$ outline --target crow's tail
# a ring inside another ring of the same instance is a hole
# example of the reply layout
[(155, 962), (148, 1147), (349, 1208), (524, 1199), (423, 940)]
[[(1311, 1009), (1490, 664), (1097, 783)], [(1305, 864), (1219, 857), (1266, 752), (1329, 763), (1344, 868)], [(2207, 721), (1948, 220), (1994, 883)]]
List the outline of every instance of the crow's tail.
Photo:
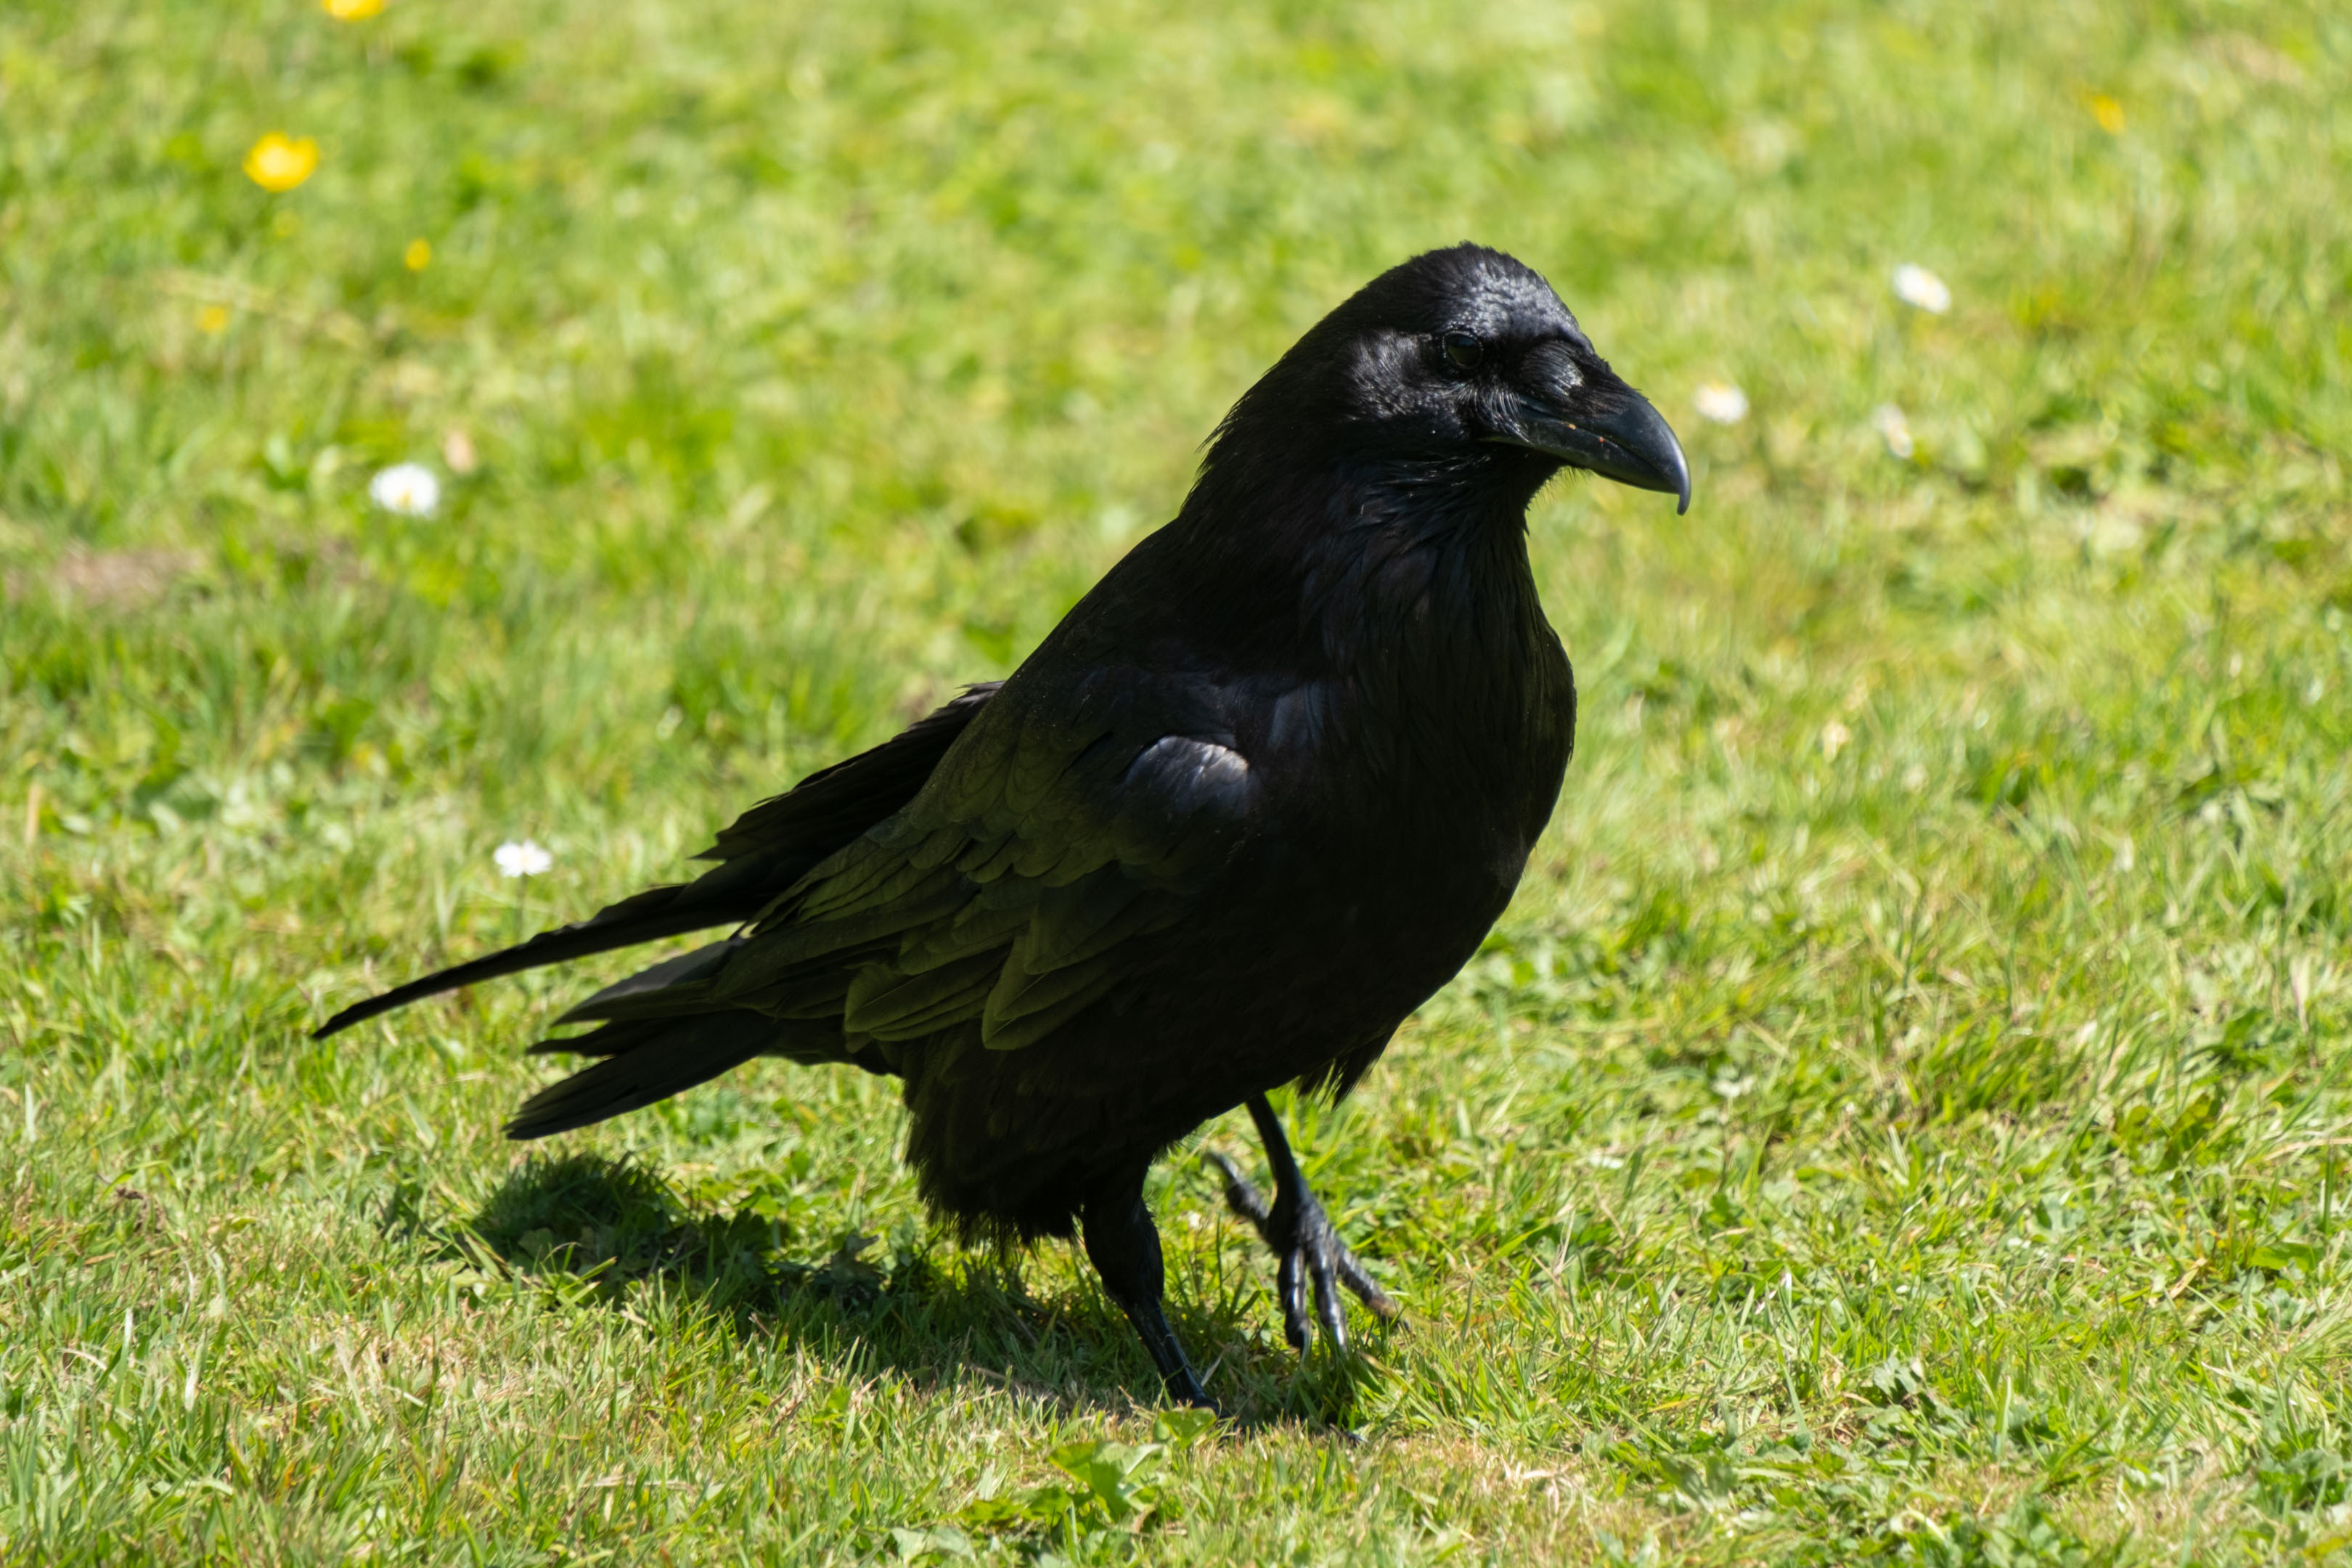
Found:
[(429, 974), (342, 1010), (319, 1027), (311, 1037), (322, 1039), (365, 1020), (424, 998), (485, 980), (751, 918), (765, 900), (761, 889), (744, 888), (749, 897), (725, 897), (724, 875), (737, 867), (721, 868), (693, 883), (654, 888), (608, 907), (588, 920), (545, 931), (518, 945)]
[(723, 941), (661, 962), (596, 994), (557, 1020), (560, 1025), (599, 1019), (611, 1020), (582, 1036), (544, 1040), (530, 1048), (533, 1054), (561, 1052), (604, 1058), (530, 1097), (507, 1126), (508, 1136), (522, 1141), (575, 1129), (675, 1095), (762, 1053), (812, 1062), (845, 1059), (838, 1020), (781, 1018), (753, 1010), (709, 1006), (709, 983), (740, 942), (740, 938)]
[(530, 1140), (580, 1128), (657, 1101), (716, 1077), (774, 1047), (782, 1031), (778, 1020), (756, 1012), (736, 1010), (614, 1023), (575, 1039), (547, 1041), (539, 1048), (597, 1055), (604, 1058), (539, 1091), (525, 1101), (505, 1129), (509, 1139)]
[(719, 834), (717, 844), (701, 857), (722, 863), (692, 882), (655, 888), (610, 906), (586, 921), (546, 931), (520, 944), (414, 981), (341, 1011), (313, 1033), (320, 1039), (411, 1002), (476, 983), (634, 944), (751, 920), (817, 863), (908, 802), (1001, 683), (977, 684), (882, 745), (809, 775), (790, 790), (756, 806)]

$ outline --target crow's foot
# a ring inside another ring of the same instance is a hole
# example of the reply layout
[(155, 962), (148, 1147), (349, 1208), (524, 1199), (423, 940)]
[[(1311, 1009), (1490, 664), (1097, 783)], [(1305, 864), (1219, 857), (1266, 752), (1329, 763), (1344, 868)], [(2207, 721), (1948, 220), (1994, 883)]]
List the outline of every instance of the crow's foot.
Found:
[(1287, 1342), (1303, 1355), (1310, 1339), (1306, 1298), (1311, 1283), (1317, 1318), (1334, 1349), (1347, 1348), (1341, 1285), (1356, 1295), (1370, 1311), (1386, 1321), (1400, 1319), (1401, 1310), (1370, 1276), (1336, 1233), (1323, 1206), (1297, 1174), (1286, 1149), (1276, 1143), (1276, 1192), (1271, 1204), (1227, 1157), (1213, 1152), (1204, 1156), (1224, 1177), (1226, 1202), (1236, 1215), (1251, 1223), (1276, 1256), (1278, 1292)]

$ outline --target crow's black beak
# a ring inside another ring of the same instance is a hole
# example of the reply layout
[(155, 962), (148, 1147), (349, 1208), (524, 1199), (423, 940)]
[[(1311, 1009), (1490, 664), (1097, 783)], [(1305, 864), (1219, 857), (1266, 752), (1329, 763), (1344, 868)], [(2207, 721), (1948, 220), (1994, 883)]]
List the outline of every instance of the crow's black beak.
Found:
[(1603, 368), (1599, 374), (1571, 378), (1553, 395), (1523, 395), (1517, 403), (1509, 431), (1494, 438), (1544, 453), (1629, 486), (1678, 496), (1678, 515), (1687, 512), (1692, 489), (1685, 458), (1671, 427), (1646, 400)]

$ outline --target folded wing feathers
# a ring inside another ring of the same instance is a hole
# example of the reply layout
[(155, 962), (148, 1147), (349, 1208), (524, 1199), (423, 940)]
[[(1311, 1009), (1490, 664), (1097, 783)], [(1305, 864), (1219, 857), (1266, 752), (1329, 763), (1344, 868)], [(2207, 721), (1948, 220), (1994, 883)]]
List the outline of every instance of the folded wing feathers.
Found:
[(787, 905), (796, 925), (822, 921), (834, 915), (892, 902), (923, 882), (933, 868), (913, 865), (908, 858), (868, 836), (853, 841), (810, 872)]
[(820, 1022), (837, 1026), (856, 970), (845, 964), (830, 964), (794, 973), (770, 988), (758, 1001), (759, 1009), (781, 1019)]
[(1090, 958), (1133, 931), (1126, 917), (1149, 892), (1144, 885), (1112, 866), (1074, 883), (1046, 890), (1038, 900), (1035, 911), (1013, 955), (1017, 966), (1034, 974)]
[(973, 898), (954, 918), (907, 934), (894, 965), (900, 973), (914, 974), (990, 952), (1001, 957), (1003, 951), (1028, 926), (1034, 914), (1038, 889), (1015, 883), (1003, 886), (1028, 892), (1031, 896), (1015, 901), (997, 902), (984, 895)]
[[(1181, 919), (1185, 904), (1170, 888), (1216, 861), (1215, 845), (1243, 813), (1248, 764), (1226, 746), (1171, 736), (1133, 753), (1117, 755), (1102, 739), (1084, 747), (1021, 747), (997, 763), (988, 801), (968, 799), (946, 826), (918, 803), (844, 846), (771, 901), (746, 933), (661, 962), (588, 997), (561, 1021), (605, 1021), (593, 1032), (532, 1047), (604, 1058), (528, 1100), (508, 1129), (514, 1137), (534, 1137), (588, 1124), (701, 1082), (762, 1051), (823, 1060), (862, 1040), (908, 1042), (977, 1020), (986, 1048), (1014, 1051), (1044, 1039), (1106, 995), (1127, 972), (1116, 950)], [(1108, 821), (1088, 810), (1099, 784), (1119, 802)], [(764, 821), (720, 846), (740, 854)]]
[(1089, 963), (1059, 966), (1034, 972), (1021, 965), (1016, 954), (1003, 966), (998, 979), (989, 994), (982, 1016), (983, 1042), (996, 1048), (1012, 1048), (997, 1044), (997, 1036), (1007, 1026), (1032, 1015), (1053, 1007), (1083, 992), (1099, 994), (1118, 974), (1118, 966), (1099, 958)]
[(1004, 959), (1002, 952), (990, 952), (911, 974), (893, 965), (878, 963), (862, 969), (849, 985), (842, 1025), (846, 1032), (885, 1040), (913, 1039), (976, 1015), (996, 982)]
[(951, 917), (971, 900), (971, 887), (951, 867), (939, 867), (924, 874), (911, 886), (900, 886), (889, 902), (820, 919), (803, 918), (760, 926), (718, 976), (715, 994), (723, 999), (749, 998), (782, 978), (792, 969)]
[[(1077, 752), (1048, 747), (1035, 763), (1018, 753), (998, 773), (1004, 788), (982, 817), (1010, 824), (1001, 836), (981, 822), (961, 828), (919, 826), (919, 806), (873, 831), (810, 874), (743, 952), (730, 956), (712, 999), (771, 1009), (773, 987), (814, 966), (839, 970), (853, 952), (898, 936), (897, 953), (856, 965), (843, 999), (845, 1032), (878, 1040), (909, 1040), (977, 1017), (989, 1047), (1006, 1050), (1034, 1042), (1108, 991), (1121, 970), (1109, 957), (1121, 943), (1174, 923), (1183, 906), (1166, 893), (1166, 882), (1216, 858), (1193, 820), (1205, 811), (1214, 822), (1238, 814), (1248, 782), (1247, 763), (1225, 745), (1170, 736), (1135, 753), (1120, 753), (1099, 740)], [(1069, 832), (1089, 815), (1077, 799), (1095, 795), (1085, 774), (1112, 770), (1101, 782), (1124, 797), (1109, 831)], [(1115, 865), (1123, 848), (1152, 858), (1141, 865)], [(1065, 781), (1076, 786), (1070, 800), (1054, 787)]]
[(982, 1016), (982, 1045), (992, 1051), (1018, 1050), (1043, 1040), (1106, 994), (1119, 977), (1115, 965), (1098, 964), (1082, 968), (1062, 970), (1025, 986), (1019, 993), (1017, 1012), (998, 1012), (994, 992)]
[(997, 809), (1010, 818), (1007, 825), (1017, 829), (1023, 819), (1048, 795), (1064, 775), (1089, 755), (1092, 747), (1055, 744), (1051, 737), (1038, 735), (1039, 744), (1020, 746), (1012, 759)]

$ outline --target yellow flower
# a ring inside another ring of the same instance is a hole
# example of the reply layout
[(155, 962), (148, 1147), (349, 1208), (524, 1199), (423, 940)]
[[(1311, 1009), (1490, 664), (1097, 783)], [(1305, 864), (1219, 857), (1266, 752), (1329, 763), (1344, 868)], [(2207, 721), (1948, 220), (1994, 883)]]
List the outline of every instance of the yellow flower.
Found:
[(285, 193), (301, 185), (314, 172), (320, 160), (316, 141), (310, 138), (293, 139), (275, 131), (261, 137), (248, 152), (243, 164), (244, 171), (257, 184), (272, 193)]
[(205, 307), (198, 315), (197, 324), (201, 331), (209, 334), (216, 334), (226, 330), (230, 321), (230, 313), (225, 306), (215, 303)]
[(403, 261), (410, 271), (421, 271), (428, 266), (432, 258), (432, 246), (427, 239), (417, 237), (409, 242), (403, 253)]
[(2122, 105), (2114, 98), (2102, 92), (2091, 96), (2090, 106), (2096, 121), (2102, 130), (2111, 136), (2121, 136), (2126, 127), (2126, 115)]
[(358, 21), (376, 16), (383, 9), (384, 0), (321, 0), (321, 7), (330, 16), (341, 21)]

